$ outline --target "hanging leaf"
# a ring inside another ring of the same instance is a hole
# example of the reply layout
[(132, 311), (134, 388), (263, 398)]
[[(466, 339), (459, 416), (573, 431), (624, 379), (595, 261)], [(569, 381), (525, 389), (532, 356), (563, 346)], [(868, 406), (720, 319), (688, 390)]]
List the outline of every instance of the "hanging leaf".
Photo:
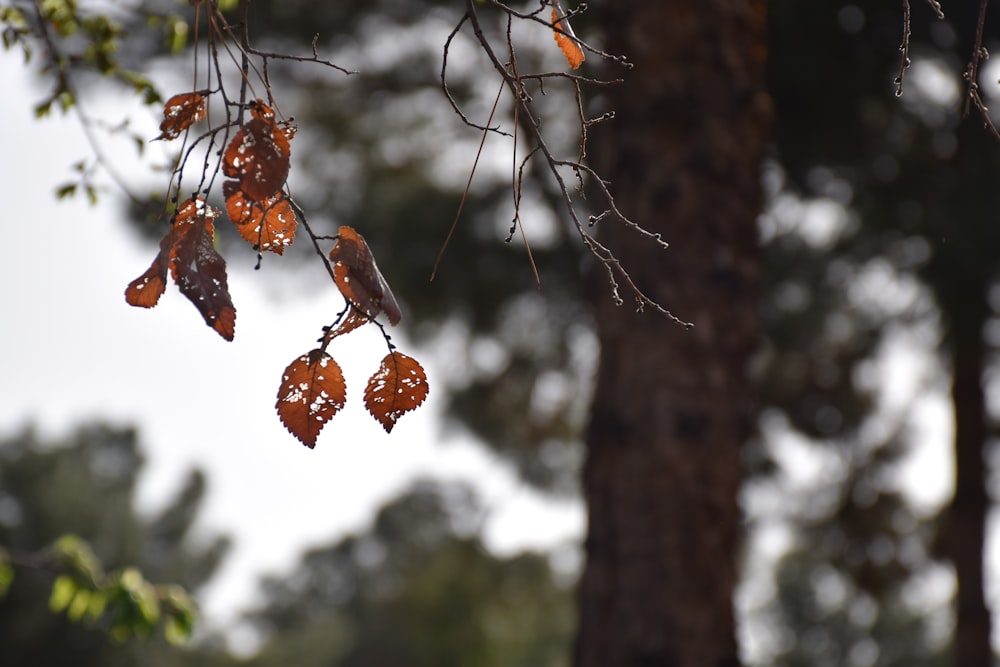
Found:
[(260, 201), (251, 201), (241, 189), (237, 181), (225, 181), (223, 185), (223, 192), (226, 202), (226, 207), (229, 218), (233, 222), (242, 238), (252, 244), (255, 249), (262, 251), (270, 251), (280, 255), (293, 242), (297, 223), (293, 209), (283, 193)]
[(319, 433), (327, 422), (343, 407), (346, 401), (346, 386), (341, 369), (332, 357), (321, 349), (316, 349), (294, 360), (285, 370), (277, 396), (276, 411), (287, 430), (309, 448), (314, 448)]
[(258, 99), (250, 105), (251, 119), (237, 133), (225, 151), (222, 167), (225, 176), (238, 179), (240, 188), (250, 201), (262, 201), (274, 196), (282, 187), (288, 175), (290, 162), (289, 136), (295, 133), (276, 123), (273, 111)]
[(174, 95), (166, 102), (163, 112), (164, 119), (160, 126), (161, 133), (156, 140), (170, 140), (177, 137), (185, 130), (193, 124), (205, 118), (207, 104), (204, 96), (196, 92)]
[(189, 199), (181, 205), (173, 223), (174, 243), (170, 250), (168, 264), (172, 277), (183, 295), (191, 301), (202, 315), (206, 323), (227, 340), (233, 341), (236, 313), (228, 291), (228, 283), (224, 259), (214, 248), (214, 219), (219, 212), (205, 204), (203, 199), (194, 200)]
[(338, 237), (329, 255), (334, 262), (334, 272), (337, 286), (347, 301), (373, 320), (381, 312), (385, 312), (391, 324), (396, 325), (401, 319), (401, 311), (387, 283), (378, 268), (372, 253), (362, 236), (350, 226), (340, 226), (338, 233)]
[(326, 339), (331, 339), (350, 332), (369, 322), (370, 318), (366, 315), (362, 313), (356, 308), (352, 306), (344, 319), (326, 334)]
[(428, 394), (429, 388), (424, 370), (416, 360), (395, 350), (384, 357), (378, 370), (369, 380), (364, 397), (366, 408), (388, 433), (401, 415), (416, 408), (423, 403)]
[(161, 241), (159, 253), (145, 273), (128, 285), (125, 294), (126, 300), (130, 305), (148, 308), (155, 306), (163, 292), (168, 268), (181, 293), (196, 306), (208, 325), (227, 340), (233, 340), (236, 312), (229, 294), (224, 260), (214, 248), (214, 230), (213, 219), (219, 214), (216, 210), (205, 205), (204, 199), (187, 199), (180, 205), (173, 218), (170, 229)]
[(554, 0), (552, 7), (551, 21), (555, 29), (554, 37), (557, 44), (563, 53), (571, 69), (578, 69), (585, 60), (585, 54), (578, 42), (564, 10), (558, 0)]
[(167, 268), (162, 259), (162, 250), (144, 274), (130, 283), (125, 292), (126, 302), (133, 306), (147, 308), (151, 308), (155, 306), (165, 290), (165, 283)]

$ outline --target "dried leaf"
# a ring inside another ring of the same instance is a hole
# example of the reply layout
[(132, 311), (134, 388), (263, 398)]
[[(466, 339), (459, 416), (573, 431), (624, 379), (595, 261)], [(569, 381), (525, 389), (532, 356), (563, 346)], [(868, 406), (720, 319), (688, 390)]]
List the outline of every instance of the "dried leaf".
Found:
[(569, 23), (566, 13), (559, 2), (554, 0), (551, 18), (553, 26), (562, 32), (554, 31), (554, 37), (557, 44), (565, 56), (570, 68), (575, 69), (579, 68), (585, 59), (585, 53), (577, 42), (575, 34)]
[(366, 408), (385, 429), (389, 433), (401, 415), (416, 408), (423, 403), (428, 394), (429, 388), (424, 370), (416, 360), (395, 350), (384, 357), (378, 370), (369, 380), (364, 397)]
[(292, 244), (297, 226), (297, 219), (289, 202), (283, 193), (262, 201), (251, 201), (241, 189), (237, 181), (226, 181), (223, 185), (223, 193), (225, 197), (228, 216), (235, 225), (242, 238), (252, 244), (255, 249), (282, 254), (285, 248)]
[(236, 312), (228, 292), (228, 284), (224, 258), (215, 250), (213, 218), (219, 213), (214, 209), (205, 205), (203, 200), (189, 200), (182, 205), (173, 223), (173, 232), (176, 239), (169, 253), (168, 267), (182, 294), (192, 302), (202, 315), (206, 323), (227, 340), (233, 340), (234, 335)]
[(314, 447), (319, 433), (327, 422), (343, 407), (346, 401), (346, 386), (341, 369), (334, 359), (323, 350), (315, 349), (292, 362), (284, 371), (277, 397), (276, 409), (280, 419), (289, 432), (310, 448)]
[(224, 175), (239, 180), (240, 188), (250, 201), (263, 201), (277, 194), (282, 187), (288, 175), (290, 163), (290, 153), (289, 136), (295, 133), (276, 123), (273, 112), (261, 99), (249, 105), (252, 117), (237, 133), (225, 151), (222, 165)]
[(330, 259), (334, 261), (334, 272), (337, 286), (347, 301), (373, 320), (381, 312), (385, 312), (391, 324), (396, 325), (401, 319), (401, 311), (387, 283), (378, 268), (371, 251), (362, 236), (349, 226), (340, 226), (338, 233), (338, 237), (330, 253)]
[(125, 292), (126, 301), (131, 305), (148, 308), (156, 305), (165, 288), (166, 273), (168, 269), (181, 292), (196, 306), (208, 325), (227, 340), (233, 340), (236, 313), (229, 294), (224, 260), (214, 248), (214, 219), (219, 213), (206, 205), (203, 199), (187, 199), (180, 205), (173, 218), (170, 229), (161, 241), (159, 253), (145, 273), (130, 283)]
[(165, 290), (165, 281), (167, 268), (159, 253), (146, 272), (129, 284), (125, 292), (126, 302), (133, 306), (151, 308), (155, 306)]
[(205, 117), (207, 104), (204, 96), (196, 92), (174, 95), (166, 102), (163, 112), (164, 119), (160, 126), (161, 133), (156, 140), (164, 139), (169, 140), (177, 137), (192, 124), (201, 120)]
[(336, 337), (346, 334), (368, 323), (370, 319), (368, 316), (360, 312), (357, 308), (351, 307), (345, 318), (338, 324), (327, 332), (325, 336), (325, 340), (331, 340)]

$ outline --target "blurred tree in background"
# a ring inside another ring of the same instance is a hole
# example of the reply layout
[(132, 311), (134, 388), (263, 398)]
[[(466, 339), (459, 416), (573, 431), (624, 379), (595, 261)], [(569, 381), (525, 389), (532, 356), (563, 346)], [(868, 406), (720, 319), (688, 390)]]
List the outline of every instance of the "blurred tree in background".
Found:
[[(522, 553), (500, 558), (486, 551), (478, 534), (485, 516), (470, 489), (456, 485), (420, 482), (378, 511), (370, 530), (306, 552), (291, 575), (273, 576), (261, 582), (265, 605), (248, 615), (261, 637), (259, 650), (251, 657), (238, 658), (227, 653), (221, 637), (202, 634), (191, 648), (177, 648), (156, 637), (115, 645), (99, 625), (72, 622), (47, 608), (53, 575), (43, 569), (18, 569), (12, 586), (0, 601), (0, 658), (9, 666), (99, 665), (105, 667), (194, 665), (204, 667), (293, 665), (516, 665), (546, 667), (568, 664), (574, 621), (571, 574), (556, 575), (546, 554)], [(206, 487), (202, 473), (192, 472), (177, 497), (154, 517), (139, 516), (134, 506), (135, 482), (143, 464), (135, 431), (96, 425), (83, 427), (62, 442), (41, 441), (30, 431), (0, 442), (0, 543), (12, 553), (38, 551), (69, 530), (88, 540), (106, 566), (135, 565), (152, 581), (179, 582), (195, 593), (208, 581), (226, 551), (228, 540), (190, 534)]]
[[(997, 231), (1000, 148), (984, 129), (975, 107), (967, 117), (962, 74), (972, 55), (978, 18), (976, 3), (946, 6), (947, 19), (937, 19), (932, 4), (915, 3), (909, 67), (899, 100), (890, 94), (900, 66), (901, 15), (897, 7), (838, 1), (812, 3), (770, 2), (769, 86), (775, 103), (774, 204), (765, 223), (767, 282), (762, 310), (769, 339), (760, 390), (774, 437), (761, 459), (781, 469), (779, 440), (790, 435), (818, 444), (827, 466), (821, 481), (799, 504), (782, 509), (801, 536), (781, 564), (777, 604), (787, 632), (773, 661), (782, 664), (941, 664), (953, 622), (952, 665), (991, 665), (990, 616), (984, 601), (984, 537), (990, 505), (987, 484), (993, 425), (987, 398), (992, 372), (995, 277), (1000, 239)], [(924, 437), (918, 406), (934, 393), (948, 396), (954, 421), (955, 493), (944, 514), (916, 510), (903, 494), (900, 465)], [(887, 353), (901, 345), (929, 359), (924, 375), (903, 390), (907, 402), (890, 406), (884, 396), (887, 385), (899, 390), (899, 379), (885, 375)], [(996, 77), (980, 73), (983, 95), (997, 95)], [(947, 610), (951, 576), (957, 585), (952, 616)]]
[(377, 665), (454, 666), (464, 665), (545, 667), (567, 665), (575, 617), (569, 583), (558, 584), (547, 556), (528, 552), (500, 558), (486, 551), (477, 535), (483, 516), (470, 490), (461, 486), (421, 481), (379, 510), (370, 531), (345, 537), (334, 544), (309, 550), (290, 575), (270, 577), (262, 583), (266, 604), (251, 617), (266, 639), (256, 658), (248, 663), (254, 667), (341, 665), (345, 667)]
[[(62, 441), (42, 441), (30, 430), (0, 441), (0, 545), (12, 553), (39, 552), (65, 533), (74, 533), (87, 541), (106, 568), (137, 566), (148, 581), (178, 583), (194, 593), (210, 579), (228, 549), (228, 539), (221, 536), (193, 537), (190, 532), (204, 496), (206, 482), (201, 471), (190, 472), (177, 496), (153, 517), (139, 515), (134, 505), (136, 482), (144, 461), (135, 430), (98, 424), (83, 427)], [(34, 569), (17, 568), (11, 587), (0, 601), (0, 663), (7, 665), (90, 665), (106, 667), (185, 664), (182, 651), (159, 637), (118, 645), (112, 643), (100, 627), (71, 621), (50, 611), (48, 604), (54, 576), (43, 568)]]

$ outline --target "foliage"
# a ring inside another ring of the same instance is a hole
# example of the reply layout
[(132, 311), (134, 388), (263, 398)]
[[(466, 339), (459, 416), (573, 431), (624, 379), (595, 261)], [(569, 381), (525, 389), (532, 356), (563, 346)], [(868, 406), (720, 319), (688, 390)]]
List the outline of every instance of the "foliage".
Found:
[(17, 563), (27, 566), (50, 567), (56, 574), (49, 599), (49, 608), (55, 613), (65, 612), (70, 621), (85, 621), (106, 627), (113, 640), (120, 642), (136, 637), (148, 637), (162, 619), (166, 638), (172, 643), (182, 643), (189, 639), (195, 623), (196, 613), (194, 603), (182, 587), (174, 585), (155, 586), (144, 580), (142, 573), (136, 567), (127, 567), (107, 574), (87, 543), (74, 535), (63, 535), (44, 554), (19, 558)]
[[(404, 664), (427, 665), (466, 664), (471, 656), (481, 665), (565, 665), (572, 624), (571, 592), (543, 554), (492, 555), (483, 547), (478, 532), (484, 514), (471, 492), (463, 486), (420, 482), (379, 510), (371, 528), (307, 552), (292, 573), (262, 580), (265, 604), (252, 612), (253, 623), (263, 634), (260, 650), (240, 660), (221, 650), (219, 639), (200, 629), (200, 638), (180, 651), (150, 631), (159, 623), (171, 643), (188, 636), (197, 617), (192, 602), (179, 586), (151, 584), (147, 578), (171, 579), (197, 591), (222, 556), (218, 546), (198, 550), (189, 545), (188, 532), (204, 493), (204, 477), (192, 477), (171, 504), (151, 519), (137, 517), (130, 498), (139, 467), (132, 431), (86, 426), (66, 444), (40, 442), (30, 432), (0, 443), (0, 582), (7, 585), (8, 595), (0, 600), (0, 659), (5, 664), (63, 664), (148, 667), (313, 664), (377, 664), (378, 655), (405, 656)], [(90, 524), (85, 518), (95, 511), (110, 516), (113, 508), (123, 512), (115, 521)], [(44, 534), (73, 528), (88, 539), (66, 534), (41, 545)], [(65, 503), (66, 492), (76, 501)]]
[[(135, 481), (142, 464), (134, 431), (98, 425), (82, 428), (64, 442), (44, 442), (29, 431), (0, 442), (0, 576), (6, 593), (0, 601), (0, 660), (5, 664), (94, 664), (109, 665), (166, 664), (167, 657), (181, 658), (169, 645), (188, 641), (197, 620), (197, 609), (187, 590), (195, 591), (207, 581), (229, 546), (224, 537), (193, 545), (189, 533), (204, 494), (204, 477), (194, 471), (178, 494), (157, 516), (141, 517), (134, 508)], [(152, 654), (165, 656), (153, 663)], [(153, 581), (172, 581), (176, 584), (157, 584)]]

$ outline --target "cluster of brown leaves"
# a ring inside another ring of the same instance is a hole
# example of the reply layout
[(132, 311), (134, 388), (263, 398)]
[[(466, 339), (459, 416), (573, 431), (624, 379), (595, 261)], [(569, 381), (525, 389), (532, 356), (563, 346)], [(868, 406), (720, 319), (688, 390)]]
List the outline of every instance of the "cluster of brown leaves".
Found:
[[(320, 347), (296, 358), (284, 371), (278, 393), (276, 407), (279, 417), (289, 431), (310, 449), (314, 447), (319, 433), (328, 421), (343, 408), (346, 401), (346, 384), (342, 370), (330, 354)], [(364, 394), (364, 403), (370, 413), (389, 433), (402, 414), (421, 406), (429, 392), (425, 371), (416, 360), (398, 351), (392, 351), (382, 359), (379, 369), (369, 378)]]
[[(249, 105), (251, 120), (241, 127), (227, 147), (222, 162), (222, 172), (231, 179), (223, 184), (227, 213), (242, 237), (260, 251), (270, 251), (280, 254), (294, 239), (297, 220), (287, 197), (282, 190), (289, 171), (291, 138), (295, 127), (278, 124), (272, 109), (258, 99)], [(235, 311), (229, 294), (224, 260), (214, 248), (214, 220), (219, 214), (199, 197), (189, 199), (179, 205), (171, 221), (170, 228), (160, 243), (160, 251), (147, 271), (128, 286), (125, 294), (128, 304), (148, 308), (156, 305), (165, 288), (167, 268), (182, 292), (200, 311), (207, 324), (228, 341), (234, 338)], [(206, 116), (207, 100), (201, 91), (174, 95), (166, 102), (158, 139), (174, 140)]]
[[(334, 338), (351, 332), (384, 312), (393, 326), (401, 320), (400, 309), (364, 238), (353, 227), (341, 226), (330, 256), (337, 286), (348, 303), (343, 319), (325, 333), (322, 346), (298, 357), (285, 370), (277, 397), (276, 410), (287, 429), (308, 447), (313, 448), (321, 428), (344, 406), (346, 399), (346, 385), (341, 368), (325, 350)], [(428, 395), (426, 372), (416, 360), (393, 349), (390, 344), (390, 351), (366, 386), (364, 400), (367, 410), (389, 433), (400, 416), (420, 406)]]
[(242, 237), (260, 251), (270, 251), (280, 255), (293, 242), (297, 221), (287, 196), (282, 190), (290, 168), (290, 142), (295, 132), (294, 126), (278, 124), (272, 109), (261, 101), (251, 102), (249, 109), (252, 117), (237, 133), (225, 151), (222, 166), (223, 174), (232, 179), (223, 184), (227, 213)]
[[(284, 370), (276, 407), (279, 417), (288, 430), (310, 448), (314, 447), (320, 430), (346, 403), (346, 384), (340, 367), (326, 349), (333, 339), (372, 321), (383, 312), (393, 326), (401, 320), (401, 311), (364, 238), (351, 227), (342, 226), (329, 256), (329, 268), (335, 283), (348, 304), (340, 321), (325, 332), (321, 347), (297, 358)], [(270, 251), (280, 255), (293, 241), (298, 223), (293, 206), (284, 188), (290, 166), (290, 144), (296, 127), (277, 121), (273, 110), (260, 99), (249, 104), (250, 119), (236, 133), (222, 154), (221, 171), (227, 179), (222, 186), (228, 216), (241, 236), (259, 252)], [(125, 300), (133, 306), (152, 308), (165, 290), (168, 269), (180, 292), (196, 306), (207, 324), (228, 341), (234, 338), (236, 313), (229, 293), (225, 262), (214, 246), (215, 222), (220, 212), (208, 205), (201, 195), (183, 201), (172, 217), (169, 228), (150, 267), (126, 287)], [(400, 416), (422, 404), (428, 393), (426, 374), (417, 361), (395, 350), (382, 329), (390, 351), (366, 386), (363, 399), (369, 412), (389, 433)], [(166, 102), (158, 140), (174, 140), (207, 116), (207, 101), (202, 91), (176, 95)]]

